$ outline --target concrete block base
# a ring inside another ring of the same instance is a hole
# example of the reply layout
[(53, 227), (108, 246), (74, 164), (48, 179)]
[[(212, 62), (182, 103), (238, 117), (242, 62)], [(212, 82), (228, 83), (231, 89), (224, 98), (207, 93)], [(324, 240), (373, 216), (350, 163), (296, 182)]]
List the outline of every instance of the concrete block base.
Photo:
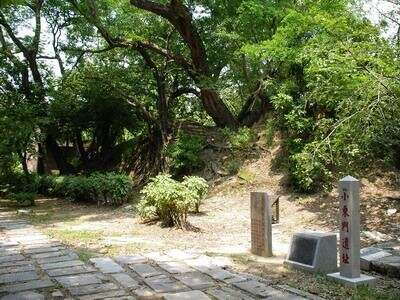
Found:
[(357, 278), (350, 278), (344, 277), (340, 275), (340, 271), (336, 273), (332, 273), (327, 275), (328, 277), (329, 278), (333, 280), (346, 286), (353, 287), (364, 285), (372, 287), (374, 287), (376, 283), (376, 278), (374, 277), (362, 274)]

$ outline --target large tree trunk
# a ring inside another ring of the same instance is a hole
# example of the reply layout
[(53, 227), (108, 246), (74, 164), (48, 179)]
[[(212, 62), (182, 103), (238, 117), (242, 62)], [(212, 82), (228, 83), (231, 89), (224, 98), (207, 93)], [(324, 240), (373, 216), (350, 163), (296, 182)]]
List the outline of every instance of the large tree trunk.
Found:
[(206, 111), (213, 119), (218, 127), (229, 127), (234, 128), (238, 125), (237, 121), (219, 96), (218, 92), (209, 88), (204, 82), (212, 81), (212, 74), (211, 74), (206, 50), (202, 39), (196, 27), (193, 22), (193, 18), (189, 9), (180, 0), (171, 0), (168, 5), (163, 5), (152, 1), (142, 0), (131, 0), (131, 4), (137, 7), (154, 13), (168, 20), (180, 34), (185, 43), (190, 50), (192, 63), (191, 64), (193, 69), (189, 74), (194, 80), (201, 91), (201, 97), (203, 106)]

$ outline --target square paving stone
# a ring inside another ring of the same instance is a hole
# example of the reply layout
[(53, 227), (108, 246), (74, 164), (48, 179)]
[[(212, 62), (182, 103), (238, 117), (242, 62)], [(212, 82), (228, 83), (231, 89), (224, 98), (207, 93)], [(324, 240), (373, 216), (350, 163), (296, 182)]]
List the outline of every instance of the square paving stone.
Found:
[(89, 260), (95, 265), (96, 269), (97, 268), (102, 272), (106, 274), (115, 273), (119, 273), (124, 271), (122, 267), (109, 258), (93, 258)]
[(56, 252), (64, 249), (66, 248), (60, 247), (36, 247), (38, 248), (33, 248), (25, 250), (25, 254), (36, 254), (43, 253)]
[(167, 262), (159, 263), (159, 267), (160, 267), (168, 272), (173, 274), (177, 274), (191, 272), (196, 271), (184, 263), (180, 262), (176, 262), (172, 261), (173, 262)]
[(19, 254), (17, 255), (4, 256), (0, 257), (0, 263), (7, 263), (13, 261), (19, 261), (27, 259), (23, 256)]
[(114, 258), (114, 260), (123, 265), (135, 264), (139, 263), (143, 263), (147, 262), (147, 260), (144, 256), (138, 255), (134, 255), (136, 256), (119, 256)]
[(111, 275), (119, 284), (125, 288), (129, 289), (133, 289), (138, 287), (139, 286), (139, 282), (134, 279), (129, 275), (125, 273), (114, 273), (116, 274), (111, 274)]
[(3, 300), (44, 300), (45, 298), (44, 296), (38, 293), (30, 291), (26, 292), (24, 292), (13, 294), (8, 295), (0, 299)]
[(113, 283), (104, 283), (99, 284), (87, 285), (83, 286), (71, 287), (69, 289), (71, 295), (76, 296), (86, 295), (100, 293), (106, 292), (119, 289), (117, 285)]
[(102, 299), (113, 298), (120, 299), (125, 296), (126, 297), (127, 295), (125, 291), (121, 290), (116, 290), (118, 291), (111, 291), (102, 293), (87, 295), (85, 296), (81, 296), (77, 299), (84, 300), (93, 300)]
[(180, 282), (176, 280), (165, 275), (161, 275), (159, 276), (153, 277), (146, 279), (145, 278), (145, 283), (151, 287), (156, 293), (162, 293), (175, 292), (179, 291), (188, 290), (188, 288)]
[(31, 280), (35, 280), (39, 278), (36, 272), (32, 271), (27, 271), (29, 272), (22, 272), (18, 273), (6, 274), (0, 275), (0, 284), (8, 283), (25, 282)]
[(0, 268), (0, 275), (3, 274), (12, 273), (25, 272), (30, 271), (34, 271), (35, 269), (35, 267), (31, 264), (25, 264), (27, 265), (17, 266), (13, 266), (4, 268)]
[(102, 282), (100, 278), (94, 274), (82, 274), (78, 275), (72, 275), (68, 276), (56, 277), (55, 280), (65, 287), (67, 288), (72, 287), (84, 285), (96, 284), (100, 284)]
[(163, 274), (152, 266), (148, 264), (136, 264), (134, 265), (130, 265), (129, 267), (138, 274), (142, 277), (146, 278), (148, 277), (155, 276)]
[(33, 259), (40, 259), (44, 258), (55, 257), (64, 255), (68, 254), (68, 251), (64, 250), (60, 250), (62, 251), (51, 252), (45, 253), (33, 254), (29, 256)]
[(90, 273), (95, 271), (95, 269), (90, 267), (82, 266), (75, 266), (77, 267), (72, 267), (60, 269), (53, 269), (45, 271), (47, 272), (47, 273), (50, 277), (54, 277), (68, 275), (73, 275), (86, 273)]
[(57, 269), (81, 266), (85, 264), (82, 261), (78, 260), (74, 260), (72, 261), (65, 261), (53, 263), (42, 264), (41, 267), (42, 268), (45, 270)]
[(34, 290), (39, 289), (46, 288), (54, 286), (54, 284), (51, 280), (47, 279), (42, 279), (44, 280), (36, 280), (23, 283), (8, 285), (0, 287), (0, 292), (7, 292), (12, 293), (30, 290)]
[(214, 281), (211, 278), (204, 274), (199, 272), (193, 272), (189, 273), (186, 273), (175, 275), (175, 278), (179, 280), (186, 285), (193, 289), (204, 289), (210, 287), (214, 285)]
[(0, 264), (0, 268), (12, 267), (16, 266), (20, 266), (34, 263), (30, 260), (22, 260), (20, 261), (12, 261), (4, 263), (2, 263)]
[(44, 264), (55, 263), (60, 262), (78, 260), (79, 258), (77, 254), (71, 253), (71, 254), (59, 256), (43, 258), (39, 259), (36, 260), (38, 264)]
[(218, 300), (252, 300), (255, 298), (252, 298), (239, 291), (229, 287), (218, 287), (220, 288), (215, 288), (209, 289), (205, 292), (212, 296)]
[(195, 300), (193, 299), (200, 300), (212, 300), (206, 294), (200, 291), (187, 291), (189, 292), (184, 292), (172, 294), (168, 294), (164, 295), (164, 299), (167, 300)]
[(276, 294), (277, 290), (255, 280), (251, 280), (242, 282), (234, 283), (233, 284), (233, 285), (240, 289), (245, 291), (253, 295), (263, 297), (268, 297), (272, 294)]

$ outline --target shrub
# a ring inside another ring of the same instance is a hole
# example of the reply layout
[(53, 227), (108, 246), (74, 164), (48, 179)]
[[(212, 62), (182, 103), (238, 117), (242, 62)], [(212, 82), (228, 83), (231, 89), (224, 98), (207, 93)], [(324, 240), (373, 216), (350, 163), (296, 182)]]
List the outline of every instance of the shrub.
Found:
[(201, 151), (204, 147), (204, 139), (201, 137), (178, 133), (176, 142), (170, 145), (167, 150), (167, 156), (171, 159), (170, 168), (171, 166), (171, 171), (178, 175), (192, 172), (202, 167), (204, 163), (199, 156)]
[(35, 201), (36, 195), (35, 193), (27, 192), (21, 192), (17, 193), (11, 194), (11, 199), (17, 202), (17, 205), (21, 207), (26, 207), (35, 205)]
[(36, 174), (11, 173), (1, 179), (5, 191), (11, 193), (18, 193), (22, 192), (31, 193), (37, 193), (39, 185), (40, 180), (40, 176)]
[(223, 132), (226, 137), (227, 138), (231, 148), (234, 150), (239, 151), (244, 151), (249, 150), (253, 147), (253, 143), (254, 143), (256, 139), (256, 135), (253, 130), (247, 127), (243, 127), (236, 131), (233, 131), (229, 129), (224, 129)]
[(83, 176), (45, 176), (41, 178), (39, 189), (42, 194), (51, 196), (64, 197), (68, 199), (76, 201), (97, 202), (97, 204), (108, 205), (119, 205), (128, 201), (131, 194), (133, 185), (129, 176), (115, 173), (94, 173), (87, 177)]
[(113, 173), (93, 173), (89, 178), (89, 182), (93, 193), (99, 204), (120, 205), (124, 203), (128, 202), (130, 196), (132, 191), (133, 184), (129, 176)]
[(208, 185), (206, 180), (200, 177), (194, 176), (185, 176), (183, 181), (182, 184), (191, 191), (195, 192), (195, 199), (194, 206), (193, 208), (196, 213), (199, 213), (199, 209), (202, 201), (206, 195), (208, 191), (209, 185)]
[(138, 211), (140, 216), (145, 220), (160, 219), (163, 226), (169, 227), (176, 226), (180, 228), (184, 228), (188, 226), (187, 219), (187, 215), (189, 211), (199, 205), (206, 192), (206, 184), (203, 178), (187, 177), (183, 183), (178, 182), (171, 178), (171, 175), (163, 174), (151, 179), (149, 183), (141, 190), (142, 198), (138, 205)]

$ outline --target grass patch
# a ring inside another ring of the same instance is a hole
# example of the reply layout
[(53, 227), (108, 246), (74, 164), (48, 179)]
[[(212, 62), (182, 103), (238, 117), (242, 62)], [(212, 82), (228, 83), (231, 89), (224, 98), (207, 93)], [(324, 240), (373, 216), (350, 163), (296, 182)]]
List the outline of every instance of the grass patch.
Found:
[(373, 300), (377, 299), (382, 300), (396, 300), (400, 299), (400, 291), (395, 292), (391, 291), (389, 291), (379, 290), (364, 286), (361, 286), (356, 289), (354, 294), (351, 299), (354, 300)]
[(245, 168), (241, 168), (238, 173), (238, 177), (243, 180), (250, 183), (254, 181), (256, 176), (251, 170)]
[(94, 242), (98, 242), (102, 237), (102, 233), (98, 231), (93, 231), (73, 230), (45, 230), (45, 233), (65, 243), (70, 244), (82, 243), (85, 244)]
[(76, 250), (76, 253), (81, 261), (86, 262), (88, 262), (91, 258), (99, 256), (98, 255), (97, 253), (82, 249), (78, 250)]

